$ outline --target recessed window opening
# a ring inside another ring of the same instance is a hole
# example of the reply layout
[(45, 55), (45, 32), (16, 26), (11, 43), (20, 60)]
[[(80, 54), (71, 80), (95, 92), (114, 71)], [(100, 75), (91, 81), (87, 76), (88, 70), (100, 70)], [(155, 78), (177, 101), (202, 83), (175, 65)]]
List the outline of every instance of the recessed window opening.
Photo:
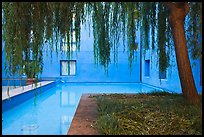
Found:
[(164, 71), (159, 71), (159, 79), (166, 79), (166, 75), (167, 71), (166, 70)]
[(61, 60), (60, 63), (60, 67), (61, 71), (59, 72), (61, 72), (60, 75), (63, 76), (75, 76), (76, 74), (76, 60)]
[(72, 32), (72, 35), (69, 40), (70, 42), (71, 43), (68, 43), (67, 36), (64, 38), (62, 38), (61, 49), (63, 51), (67, 51), (68, 49), (68, 44), (69, 44), (70, 50), (71, 51), (76, 51), (76, 33), (74, 29)]
[(150, 60), (145, 60), (145, 76), (149, 77), (150, 75)]

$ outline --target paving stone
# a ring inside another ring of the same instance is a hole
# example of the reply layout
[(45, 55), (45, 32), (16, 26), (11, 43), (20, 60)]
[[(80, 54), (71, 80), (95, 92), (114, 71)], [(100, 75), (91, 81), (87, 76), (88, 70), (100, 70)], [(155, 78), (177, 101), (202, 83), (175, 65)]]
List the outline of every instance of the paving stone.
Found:
[(88, 97), (91, 95), (89, 94), (83, 94), (81, 97), (79, 104), (76, 111), (70, 127), (67, 134), (70, 135), (100, 135), (100, 133), (97, 129), (92, 127), (92, 124), (96, 121), (97, 115), (97, 106), (96, 101), (92, 98)]

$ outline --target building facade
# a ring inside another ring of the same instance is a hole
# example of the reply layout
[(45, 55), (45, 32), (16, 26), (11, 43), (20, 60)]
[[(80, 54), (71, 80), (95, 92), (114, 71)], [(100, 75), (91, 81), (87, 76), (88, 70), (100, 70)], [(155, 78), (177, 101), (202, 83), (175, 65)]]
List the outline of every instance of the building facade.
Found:
[[(157, 53), (150, 49), (144, 54), (142, 53), (141, 48), (140, 41), (142, 40), (140, 37), (140, 31), (137, 31), (136, 41), (139, 45), (137, 50), (134, 51), (135, 58), (132, 65), (131, 69), (129, 68), (128, 55), (127, 51), (125, 51), (122, 42), (122, 37), (118, 46), (117, 63), (114, 63), (114, 53), (111, 49), (111, 62), (108, 67), (108, 73), (106, 74), (104, 70), (103, 66), (94, 63), (94, 46), (94, 39), (92, 31), (92, 28), (90, 28), (90, 36), (89, 33), (89, 29), (85, 26), (89, 25), (83, 25), (81, 29), (80, 51), (76, 51), (76, 48), (74, 42), (75, 37), (73, 41), (72, 54), (71, 58), (69, 60), (66, 54), (67, 43), (62, 39), (60, 39), (59, 52), (53, 51), (51, 57), (49, 45), (45, 45), (43, 57), (43, 63), (44, 65), (42, 74), (38, 77), (41, 79), (50, 80), (60, 79), (67, 82), (125, 82), (132, 83), (140, 82), (148, 84), (153, 86), (160, 87), (167, 90), (179, 93), (181, 93), (181, 86), (179, 78), (175, 55), (175, 52), (171, 58), (171, 67), (169, 67), (165, 73), (161, 74), (159, 71), (157, 60)], [(201, 66), (200, 60), (191, 60), (192, 68), (196, 87), (199, 93), (203, 92), (202, 91), (201, 73)], [(4, 47), (4, 43), (2, 40), (2, 79), (6, 79), (7, 77), (5, 73), (4, 66), (5, 58)], [(19, 78), (18, 75), (14, 77)], [(65, 51), (64, 53), (61, 51)]]

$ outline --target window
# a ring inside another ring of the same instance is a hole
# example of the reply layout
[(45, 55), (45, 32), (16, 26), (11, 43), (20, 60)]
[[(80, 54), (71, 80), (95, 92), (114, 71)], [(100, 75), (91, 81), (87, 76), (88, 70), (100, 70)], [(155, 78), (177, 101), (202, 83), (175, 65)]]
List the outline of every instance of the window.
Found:
[[(159, 69), (159, 74), (159, 79), (166, 79), (167, 77), (167, 67), (166, 70), (162, 71)], [(167, 47), (163, 47), (165, 48), (160, 49), (161, 54), (166, 55), (167, 55)], [(160, 68), (160, 64), (161, 66), (163, 65), (161, 64), (160, 63), (163, 62), (161, 57), (160, 59), (159, 57), (159, 68)], [(164, 63), (163, 66), (165, 65)], [(166, 44), (167, 44), (167, 43), (166, 42)]]
[(62, 76), (75, 76), (76, 74), (76, 60), (61, 60), (60, 63), (60, 71), (61, 69), (60, 74)]
[(71, 42), (69, 44), (67, 38), (68, 37), (62, 38), (61, 46), (61, 50), (63, 51), (67, 51), (68, 49), (68, 43), (70, 47), (70, 51), (76, 51), (76, 33), (74, 29), (72, 32), (72, 40), (71, 37), (69, 41)]
[(69, 50), (70, 51), (76, 51), (76, 46), (77, 48), (76, 44), (77, 40), (76, 42), (76, 33), (74, 23), (75, 25), (75, 14), (73, 14), (72, 21), (73, 19), (72, 30), (71, 34), (69, 34), (70, 36), (69, 43), (68, 43), (68, 39), (66, 35), (65, 38), (62, 38), (61, 45), (61, 50), (64, 51), (68, 51), (68, 45), (69, 44), (70, 49)]
[(150, 76), (150, 60), (145, 60), (145, 76)]
[(166, 70), (164, 71), (159, 71), (159, 79), (166, 79)]

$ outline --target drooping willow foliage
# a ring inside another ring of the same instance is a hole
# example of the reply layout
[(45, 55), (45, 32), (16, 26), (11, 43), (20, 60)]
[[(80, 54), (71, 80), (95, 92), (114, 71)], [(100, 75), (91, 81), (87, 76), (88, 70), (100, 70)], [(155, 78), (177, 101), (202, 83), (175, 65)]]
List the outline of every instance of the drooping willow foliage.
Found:
[(98, 63), (98, 62), (102, 65), (107, 69), (108, 65), (110, 61), (110, 50), (109, 33), (109, 15), (110, 5), (109, 3), (105, 4), (101, 3), (94, 3), (93, 6), (93, 23), (94, 41), (94, 55), (96, 59), (96, 63)]
[(169, 56), (171, 55), (167, 55), (167, 43), (169, 39), (166, 38), (171, 36), (170, 35), (170, 33), (168, 36), (166, 32), (168, 32), (167, 27), (167, 25), (168, 15), (166, 10), (165, 7), (160, 4), (158, 6), (159, 11), (158, 14), (158, 38), (157, 36), (158, 40), (158, 52), (159, 56), (158, 54), (159, 60), (159, 70), (162, 72), (166, 70), (170, 64), (169, 63), (169, 58), (170, 60)]
[[(29, 77), (37, 77), (37, 74), (42, 73), (43, 65), (43, 52), (44, 44), (51, 41), (50, 48), (52, 52), (55, 44), (56, 51), (58, 51), (57, 47), (59, 40), (59, 36), (66, 39), (69, 44), (69, 41), (73, 36), (71, 32), (73, 31), (73, 22), (72, 17), (75, 16), (75, 20), (74, 25), (77, 43), (77, 49), (79, 49), (80, 33), (80, 23), (84, 21), (84, 10), (83, 12), (84, 4), (82, 3), (73, 3), (69, 2), (65, 3), (55, 2), (57, 3), (47, 2), (24, 2), (20, 3), (16, 2), (6, 2), (2, 4), (3, 10), (3, 36), (5, 43), (6, 59), (8, 64), (4, 65), (7, 67), (6, 70), (8, 77), (17, 74), (23, 75), (23, 71)], [(68, 52), (70, 52), (70, 47), (68, 47)], [(29, 61), (33, 59), (35, 61)]]
[(200, 59), (198, 58), (202, 57), (202, 2), (191, 2), (190, 5), (191, 8), (189, 13), (188, 16), (189, 17), (187, 21), (188, 24), (186, 24), (187, 32), (187, 37), (188, 41), (187, 42), (189, 51), (190, 49), (191, 57), (194, 59)]
[(144, 56), (146, 54), (146, 50), (152, 49), (152, 52), (154, 52), (154, 50), (157, 50), (157, 55), (159, 66), (159, 70), (162, 72), (166, 70), (170, 65), (170, 60), (171, 52), (169, 52), (172, 48), (171, 49), (172, 44), (170, 42), (171, 39), (168, 38), (172, 36), (171, 35), (168, 23), (168, 12), (166, 8), (160, 3), (150, 2), (143, 2), (143, 3), (139, 5), (142, 7), (140, 7), (142, 15), (141, 20), (141, 28), (142, 40), (141, 44), (143, 51)]
[[(80, 49), (80, 32), (82, 24), (87, 21), (92, 22), (94, 41), (94, 53), (95, 63), (100, 64), (104, 66), (106, 73), (108, 70), (108, 66), (111, 62), (110, 54), (112, 49), (114, 54), (114, 62), (117, 63), (118, 53), (118, 45), (121, 38), (123, 39), (124, 50), (126, 50), (126, 44), (129, 57), (129, 64), (131, 69), (134, 58), (134, 51), (138, 48), (138, 44), (136, 42), (136, 33), (139, 28), (142, 36), (141, 43), (141, 48), (145, 51), (152, 47), (153, 50), (157, 49), (159, 65), (159, 70), (164, 71), (169, 66), (170, 52), (172, 48), (171, 41), (171, 35), (168, 23), (168, 12), (161, 3), (153, 2), (24, 2), (20, 3), (14, 2), (5, 2), (2, 4), (3, 12), (3, 19), (2, 23), (3, 29), (3, 39), (5, 43), (6, 59), (8, 64), (5, 64), (8, 75), (20, 74), (21, 76), (25, 72), (27, 76), (37, 77), (39, 73), (42, 73), (43, 63), (43, 50), (45, 43), (51, 43), (48, 48), (53, 50), (55, 45), (55, 51), (58, 52), (58, 43), (60, 42), (59, 38), (66, 39), (70, 44), (73, 37), (73, 29), (75, 30), (77, 47), (78, 52)], [(192, 42), (199, 44), (199, 39), (202, 16), (201, 11), (202, 6), (198, 3), (190, 3), (191, 9), (189, 16), (190, 20), (189, 29), (191, 38), (193, 37)], [(201, 56), (197, 53), (202, 48), (190, 44), (190, 48), (194, 57)], [(67, 53), (69, 59), (70, 57), (70, 50), (72, 45), (68, 44)], [(32, 63), (29, 62), (33, 59)]]
[[(168, 19), (168, 11), (165, 6), (161, 3), (153, 2), (143, 2), (140, 6), (141, 11), (142, 15), (141, 20), (141, 28), (142, 32), (140, 32), (142, 35), (143, 41), (141, 41), (141, 45), (143, 50), (144, 56), (146, 50), (150, 49), (150, 44), (153, 51), (157, 49), (158, 58), (159, 66), (159, 70), (162, 72), (166, 70), (170, 65), (172, 60), (170, 60), (170, 57), (173, 56), (172, 52), (174, 48), (173, 47), (173, 41), (170, 27)], [(187, 37), (187, 42), (189, 50), (191, 54), (192, 59), (197, 59), (202, 56), (202, 3), (200, 2), (189, 2), (190, 9), (191, 9), (186, 18), (185, 23)]]

